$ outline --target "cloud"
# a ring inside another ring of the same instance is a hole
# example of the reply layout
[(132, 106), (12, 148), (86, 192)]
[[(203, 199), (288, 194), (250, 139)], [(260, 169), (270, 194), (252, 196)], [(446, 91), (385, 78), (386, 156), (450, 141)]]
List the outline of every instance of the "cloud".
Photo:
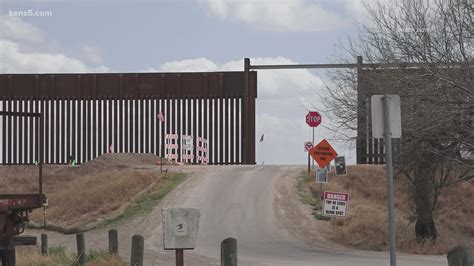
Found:
[(93, 64), (87, 64), (81, 60), (66, 55), (60, 52), (45, 51), (47, 46), (52, 46), (46, 40), (41, 30), (17, 17), (13, 17), (2, 15), (0, 18), (0, 73), (49, 73), (86, 72), (108, 72), (109, 69), (103, 65), (98, 65), (101, 61), (100, 54), (98, 49), (90, 46), (83, 46), (82, 52), (81, 56)]
[(366, 0), (346, 0), (344, 5), (346, 12), (347, 12), (354, 17), (356, 21), (362, 22), (366, 22), (367, 18), (366, 10), (365, 5)]
[[(344, 0), (344, 8), (349, 16), (354, 18), (358, 22), (365, 25), (370, 26), (374, 25), (372, 20), (371, 16), (367, 10), (367, 6), (369, 9), (373, 8), (377, 9), (377, 5), (381, 5), (382, 7), (389, 8), (394, 8), (400, 10), (400, 8), (395, 8), (398, 6), (402, 6), (404, 5), (402, 1), (384, 0)], [(422, 0), (422, 4), (433, 7), (437, 5), (438, 0)], [(432, 11), (431, 9), (427, 11)], [(435, 13), (431, 15), (436, 15)]]
[(87, 61), (93, 64), (102, 64), (103, 62), (102, 53), (100, 49), (96, 47), (88, 45), (83, 45), (80, 49), (82, 58)]
[[(297, 70), (285, 70), (259, 71), (258, 76), (259, 96), (267, 98), (285, 98), (289, 96), (301, 97), (301, 96), (314, 93), (314, 89), (322, 88), (323, 82), (319, 77), (304, 69)], [(146, 71), (155, 72), (184, 72), (207, 71), (242, 71), (244, 64), (243, 59), (230, 61), (219, 65), (219, 64), (205, 58), (197, 58), (193, 59), (189, 59), (167, 62), (158, 68), (150, 68)], [(252, 58), (251, 63), (256, 65), (259, 64), (263, 65), (270, 64), (296, 64), (295, 61), (282, 57)]]
[(6, 40), (0, 40), (0, 63), (1, 61), (0, 70), (1, 73), (56, 73), (79, 72), (107, 72), (108, 68), (104, 66), (92, 67), (77, 59), (71, 58), (61, 54), (55, 54), (36, 52), (28, 52), (30, 53), (22, 52), (19, 48), (19, 44)]
[[(307, 102), (314, 106), (321, 106), (321, 101), (315, 93), (323, 89), (323, 82), (321, 78), (308, 70), (259, 70), (257, 78), (258, 96), (256, 103), (256, 137), (259, 138), (261, 134), (265, 134), (264, 142), (256, 142), (257, 154), (257, 163), (274, 164), (304, 164), (307, 160), (307, 155), (303, 149), (303, 142), (312, 138), (312, 132), (305, 122), (305, 116), (309, 108)], [(200, 71), (243, 71), (243, 60), (234, 60), (220, 64), (205, 58), (195, 58), (168, 62), (155, 69), (149, 69), (149, 71), (187, 72)], [(315, 141), (319, 142), (326, 137), (341, 155), (351, 155), (345, 159), (350, 163), (355, 163), (354, 150), (343, 143), (339, 143), (334, 140), (334, 133), (320, 125), (315, 132)], [(251, 64), (297, 64), (293, 60), (282, 57), (267, 58), (251, 58)], [(330, 123), (325, 118), (323, 115), (323, 123)]]
[(217, 64), (205, 58), (198, 58), (194, 59), (190, 59), (174, 61), (164, 63), (158, 70), (151, 68), (147, 70), (149, 71), (172, 72), (201, 72), (217, 71), (219, 68)]
[(15, 41), (25, 41), (38, 43), (36, 42), (42, 42), (44, 39), (43, 35), (40, 30), (35, 27), (31, 24), (24, 21), (19, 18), (5, 15), (0, 15), (0, 39), (7, 39)]
[(246, 23), (250, 26), (266, 30), (281, 32), (311, 32), (328, 31), (340, 28), (347, 24), (346, 20), (337, 14), (325, 8), (319, 3), (310, 2), (303, 0), (290, 0), (286, 1), (264, 0), (202, 0), (201, 3), (208, 8), (209, 13), (221, 19)]

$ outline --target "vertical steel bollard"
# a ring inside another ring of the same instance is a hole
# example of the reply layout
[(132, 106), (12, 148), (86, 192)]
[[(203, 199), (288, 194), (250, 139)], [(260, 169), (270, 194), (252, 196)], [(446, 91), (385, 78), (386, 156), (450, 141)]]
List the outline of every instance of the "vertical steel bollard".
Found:
[(462, 245), (460, 245), (450, 250), (447, 255), (448, 266), (462, 266), (466, 265), (467, 266), (474, 265), (474, 250), (469, 248), (469, 247)]
[(48, 238), (47, 234), (43, 234), (45, 233), (41, 234), (41, 252), (42, 256), (47, 256), (49, 255), (48, 246)]
[(111, 229), (108, 233), (109, 249), (109, 253), (113, 255), (117, 255), (118, 253), (118, 231), (115, 229)]
[(227, 238), (221, 242), (221, 266), (237, 266), (237, 240), (233, 238)]
[(131, 256), (131, 260), (130, 265), (133, 266), (143, 266), (144, 245), (144, 238), (140, 235), (134, 235), (132, 238)]
[(85, 264), (85, 240), (83, 232), (78, 234), (76, 234), (77, 250), (77, 265), (81, 266)]

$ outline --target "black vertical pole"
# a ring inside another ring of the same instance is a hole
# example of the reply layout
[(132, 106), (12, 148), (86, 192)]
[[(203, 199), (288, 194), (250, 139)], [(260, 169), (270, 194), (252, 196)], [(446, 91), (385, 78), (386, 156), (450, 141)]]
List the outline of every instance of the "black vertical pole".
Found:
[[(16, 116), (12, 116), (13, 122), (13, 136), (12, 134), (13, 140), (12, 142), (13, 150), (12, 164), (17, 164), (17, 147), (18, 143), (17, 138), (18, 138), (17, 129), (17, 123), (18, 117)], [(17, 112), (17, 101), (15, 100), (13, 100), (13, 112)]]
[(134, 133), (134, 140), (135, 138), (134, 144), (134, 148), (133, 152), (136, 153), (140, 152), (139, 151), (139, 102), (138, 98), (135, 98), (134, 103), (134, 114), (135, 112), (134, 121), (134, 126), (135, 124)]
[[(29, 156), (28, 161), (30, 164), (34, 164), (35, 157), (34, 154), (34, 131), (36, 125), (36, 127), (40, 126), (37, 123), (39, 122), (35, 119), (30, 119), (28, 120), (29, 126), (29, 148), (28, 152)], [(29, 104), (29, 111), (32, 112), (38, 113), (39, 106), (38, 108), (38, 106), (41, 101), (40, 100), (34, 101), (31, 97)]]
[(95, 156), (93, 157), (95, 158), (103, 154), (103, 150), (102, 141), (103, 136), (102, 109), (102, 100), (98, 98), (97, 103), (98, 103), (97, 108), (97, 134), (96, 138), (98, 139), (97, 148), (97, 152)]
[[(2, 149), (2, 164), (6, 164), (7, 162), (6, 158), (7, 156), (7, 116), (4, 115), (2, 118), (2, 144), (3, 142)], [(7, 106), (7, 101), (3, 99), (2, 104), (2, 111), (7, 111), (6, 104)]]

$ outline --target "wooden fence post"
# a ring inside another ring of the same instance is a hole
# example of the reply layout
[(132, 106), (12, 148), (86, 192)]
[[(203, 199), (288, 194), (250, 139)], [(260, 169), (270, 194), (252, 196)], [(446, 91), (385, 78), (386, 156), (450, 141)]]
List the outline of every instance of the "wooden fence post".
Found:
[(227, 238), (221, 242), (221, 266), (237, 266), (237, 240), (233, 238)]
[(112, 229), (108, 231), (109, 247), (109, 253), (113, 255), (117, 255), (118, 253), (118, 232), (116, 229)]
[(469, 248), (461, 245), (454, 248), (448, 252), (447, 257), (448, 262), (448, 266), (467, 266), (474, 265), (474, 251)]
[(131, 256), (131, 260), (130, 265), (133, 266), (143, 266), (144, 245), (144, 238), (140, 235), (135, 235), (132, 237)]
[(76, 234), (77, 250), (77, 265), (81, 266), (85, 264), (85, 240), (83, 232), (78, 234)]
[(41, 252), (42, 256), (47, 256), (49, 255), (48, 246), (48, 235), (43, 233), (42, 235), (41, 233)]

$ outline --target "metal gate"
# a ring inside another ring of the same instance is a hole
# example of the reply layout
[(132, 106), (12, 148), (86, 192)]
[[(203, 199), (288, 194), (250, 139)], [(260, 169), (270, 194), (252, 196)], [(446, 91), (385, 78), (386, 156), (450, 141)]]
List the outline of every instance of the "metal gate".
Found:
[[(255, 100), (257, 96), (257, 74), (246, 67), (244, 72), (151, 73), (64, 74), (0, 74), (0, 110), (10, 112), (33, 112), (42, 114), (44, 126), (44, 147), (43, 156), (45, 164), (65, 164), (74, 160), (78, 163), (83, 163), (108, 152), (119, 153), (151, 153), (163, 157), (165, 150), (165, 135), (170, 134), (177, 134), (179, 144), (183, 135), (192, 135), (194, 140), (194, 155), (198, 154), (197, 139), (204, 139), (208, 141), (209, 164), (255, 164)], [(21, 117), (10, 117), (2, 116), (0, 120), (1, 133), (0, 164), (32, 164), (38, 161), (38, 153), (35, 149), (38, 139), (35, 122)], [(178, 149), (178, 161), (181, 161), (181, 153)], [(194, 156), (193, 163), (197, 163), (197, 156)]]

